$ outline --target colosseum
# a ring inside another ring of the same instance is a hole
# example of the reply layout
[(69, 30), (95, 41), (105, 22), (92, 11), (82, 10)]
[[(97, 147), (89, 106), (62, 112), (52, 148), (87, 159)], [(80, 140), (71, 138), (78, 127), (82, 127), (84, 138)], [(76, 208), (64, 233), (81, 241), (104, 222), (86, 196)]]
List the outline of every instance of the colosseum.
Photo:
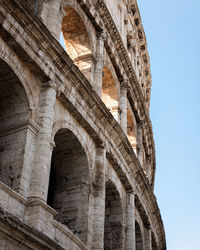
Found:
[(154, 192), (155, 164), (155, 148), (149, 112), (151, 85), (151, 74), (147, 44), (136, 0), (0, 0), (0, 183), (0, 249), (13, 250), (45, 249), (72, 250), (166, 250), (166, 245), (164, 228)]

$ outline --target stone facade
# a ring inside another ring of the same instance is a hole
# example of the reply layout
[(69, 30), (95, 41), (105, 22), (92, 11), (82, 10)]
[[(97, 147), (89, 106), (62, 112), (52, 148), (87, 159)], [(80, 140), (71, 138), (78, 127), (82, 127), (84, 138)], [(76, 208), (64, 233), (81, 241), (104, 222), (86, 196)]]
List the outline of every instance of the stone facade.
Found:
[[(153, 192), (155, 172), (155, 150), (151, 122), (149, 116), (151, 77), (149, 59), (145, 36), (136, 0), (119, 0), (115, 1), (91, 0), (1, 0), (0, 7), (0, 181), (0, 249), (21, 249), (114, 250), (165, 250), (166, 246), (164, 229), (158, 206)], [(60, 45), (60, 38), (64, 41), (65, 49)]]

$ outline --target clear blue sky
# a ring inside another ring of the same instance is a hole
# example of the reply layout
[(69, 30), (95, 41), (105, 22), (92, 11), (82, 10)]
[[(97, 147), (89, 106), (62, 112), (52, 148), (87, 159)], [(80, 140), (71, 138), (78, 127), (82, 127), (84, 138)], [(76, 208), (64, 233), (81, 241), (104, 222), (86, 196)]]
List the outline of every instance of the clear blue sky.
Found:
[(200, 250), (200, 0), (138, 0), (142, 19), (148, 42), (148, 48), (150, 55), (152, 79), (152, 90), (150, 112), (153, 125), (154, 135), (156, 146), (157, 165), (155, 191), (162, 216), (166, 232), (167, 244), (168, 250)]

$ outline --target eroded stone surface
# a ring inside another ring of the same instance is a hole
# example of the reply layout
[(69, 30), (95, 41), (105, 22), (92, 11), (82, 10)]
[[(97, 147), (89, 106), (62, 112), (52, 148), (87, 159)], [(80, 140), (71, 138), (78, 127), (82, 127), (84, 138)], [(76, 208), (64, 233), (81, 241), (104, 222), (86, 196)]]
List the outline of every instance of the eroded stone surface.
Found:
[[(114, 1), (39, 0), (37, 8), (31, 7), (37, 2), (20, 0), (2, 0), (0, 7), (1, 32), (0, 45), (0, 195), (0, 249), (59, 249), (76, 250), (80, 249), (107, 250), (166, 250), (164, 229), (153, 190), (155, 171), (155, 151), (152, 130), (148, 112), (150, 95), (151, 79), (146, 41), (137, 5), (136, 0)], [(66, 51), (58, 43), (60, 35), (63, 35)]]

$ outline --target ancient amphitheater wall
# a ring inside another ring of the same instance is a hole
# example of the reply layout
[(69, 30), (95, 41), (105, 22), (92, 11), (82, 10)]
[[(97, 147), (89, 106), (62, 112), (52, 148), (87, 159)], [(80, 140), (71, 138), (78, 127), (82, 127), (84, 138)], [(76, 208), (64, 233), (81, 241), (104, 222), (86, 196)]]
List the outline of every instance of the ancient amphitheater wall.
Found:
[[(21, 129), (10, 131), (4, 114), (0, 124), (3, 128), (0, 135), (6, 138), (1, 140), (0, 153), (2, 157), (6, 140), (12, 147), (5, 151), (8, 159), (16, 159), (17, 152), (23, 156), (15, 177), (10, 168), (7, 174), (0, 176), (0, 190), (2, 198), (0, 202), (1, 234), (12, 236), (13, 240), (8, 240), (7, 246), (14, 245), (19, 241), (22, 250), (24, 246), (36, 249), (68, 249), (72, 250), (85, 249), (102, 249), (119, 250), (166, 249), (163, 226), (153, 189), (155, 161), (154, 156), (154, 146), (151, 125), (139, 87), (133, 73), (128, 74), (128, 62), (115, 26), (109, 16), (103, 1), (99, 0), (96, 12), (85, 3), (89, 1), (52, 1), (51, 6), (45, 1), (39, 17), (31, 10), (24, 0), (3, 0), (0, 12), (1, 37), (0, 44), (0, 62), (2, 67), (1, 74), (11, 75), (17, 91), (15, 96), (11, 87), (5, 90), (6, 95), (12, 95), (11, 107), (15, 116), (6, 116), (9, 121), (15, 121), (14, 127)], [(87, 72), (83, 70), (70, 59), (58, 42), (65, 10), (62, 8), (79, 16), (88, 30), (89, 39), (81, 34), (81, 38), (76, 36), (78, 43), (92, 41), (90, 59), (94, 65), (89, 69), (94, 78), (89, 78)], [(118, 99), (117, 116), (113, 115), (102, 102), (102, 70), (104, 66), (106, 75), (111, 78), (111, 85), (116, 87), (114, 99)], [(136, 141), (133, 147), (127, 137), (127, 122), (130, 118), (136, 127), (134, 134)], [(11, 185), (6, 180), (13, 181), (17, 180), (16, 184)], [(14, 104), (19, 107), (17, 111), (13, 109)], [(149, 166), (145, 164), (149, 156)], [(41, 22), (45, 16), (45, 25)], [(127, 106), (130, 113), (127, 118)], [(11, 165), (4, 161), (8, 167)], [(136, 246), (139, 233), (138, 246)], [(8, 228), (12, 228), (11, 234)], [(2, 244), (6, 245), (5, 239)], [(106, 19), (102, 17), (105, 13)], [(20, 150), (16, 150), (17, 145)], [(24, 241), (26, 235), (28, 239)]]

